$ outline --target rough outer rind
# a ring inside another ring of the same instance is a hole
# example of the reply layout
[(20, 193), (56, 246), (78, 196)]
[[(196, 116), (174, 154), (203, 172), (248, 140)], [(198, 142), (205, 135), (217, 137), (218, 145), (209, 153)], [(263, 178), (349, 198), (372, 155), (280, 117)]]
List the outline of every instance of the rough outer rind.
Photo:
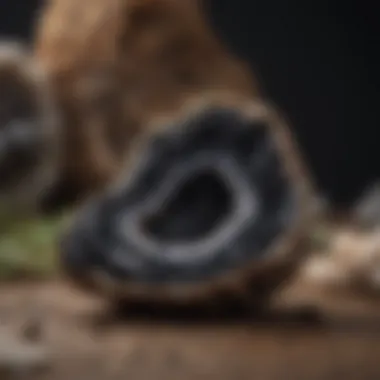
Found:
[(257, 97), (258, 89), (247, 66), (231, 55), (214, 35), (201, 14), (196, 1), (158, 0), (50, 0), (43, 8), (36, 26), (35, 55), (42, 64), (52, 82), (63, 119), (62, 155), (60, 161), (60, 171), (61, 183), (57, 187), (72, 189), (73, 195), (82, 198), (97, 190), (101, 189), (116, 177), (124, 163), (125, 154), (130, 148), (135, 137), (142, 133), (150, 120), (163, 112), (174, 112), (192, 95), (214, 89), (220, 89)]
[[(293, 183), (297, 198), (299, 213), (294, 224), (290, 226), (287, 232), (271, 245), (270, 252), (262, 261), (231, 272), (214, 280), (184, 285), (173, 285), (169, 286), (161, 285), (137, 284), (112, 278), (101, 270), (92, 272), (80, 278), (73, 276), (73, 281), (81, 286), (101, 293), (110, 299), (184, 304), (208, 301), (227, 295), (240, 298), (252, 297), (256, 300), (266, 299), (270, 294), (274, 290), (290, 276), (303, 258), (306, 251), (305, 244), (308, 240), (308, 232), (314, 219), (313, 192), (309, 177), (302, 163), (296, 146), (285, 123), (278, 113), (272, 108), (260, 103), (219, 94), (214, 97), (192, 103), (179, 114), (177, 120), (183, 120), (190, 114), (204, 110), (214, 105), (231, 107), (237, 110), (251, 120), (266, 120), (271, 128), (270, 132), (280, 154), (283, 159), (283, 168), (287, 176)], [(160, 128), (157, 124), (150, 131), (156, 137), (168, 128), (178, 125), (175, 120), (171, 122), (162, 122)], [(110, 190), (110, 194), (120, 191), (120, 186), (127, 181), (125, 177)], [(88, 205), (88, 211), (97, 203), (96, 198), (93, 204)], [(132, 156), (137, 157), (138, 148)]]

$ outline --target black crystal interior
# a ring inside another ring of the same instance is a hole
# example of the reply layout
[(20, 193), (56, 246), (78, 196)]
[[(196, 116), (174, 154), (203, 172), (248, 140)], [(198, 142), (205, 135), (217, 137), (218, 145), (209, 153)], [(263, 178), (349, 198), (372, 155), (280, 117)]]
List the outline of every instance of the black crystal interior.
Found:
[(153, 238), (164, 242), (167, 244), (180, 241), (185, 242), (190, 242), (205, 236), (231, 211), (232, 205), (232, 198), (228, 189), (221, 179), (211, 171), (205, 171), (187, 178), (184, 182), (160, 209), (149, 215), (144, 215), (142, 223), (143, 232), (150, 235)]

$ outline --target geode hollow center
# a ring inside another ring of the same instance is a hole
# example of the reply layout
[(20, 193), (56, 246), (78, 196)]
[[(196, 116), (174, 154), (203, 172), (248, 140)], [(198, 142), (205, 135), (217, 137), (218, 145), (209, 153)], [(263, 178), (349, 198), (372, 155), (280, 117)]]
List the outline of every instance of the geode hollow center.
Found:
[(184, 181), (170, 198), (164, 200), (161, 209), (156, 210), (142, 220), (142, 227), (146, 234), (167, 244), (180, 242), (189, 243), (192, 241), (202, 239), (216, 229), (221, 222), (231, 212), (232, 208), (233, 198), (225, 184), (217, 174), (210, 171), (206, 171), (193, 175)]
[(253, 220), (258, 203), (256, 198), (255, 189), (250, 188), (239, 168), (237, 162), (224, 154), (205, 155), (196, 157), (184, 166), (180, 165), (170, 170), (166, 177), (151, 197), (125, 216), (122, 226), (124, 237), (132, 241), (141, 248), (144, 253), (166, 257), (173, 262), (189, 262), (215, 254), (218, 250), (219, 246), (231, 243), (243, 226), (249, 219)]

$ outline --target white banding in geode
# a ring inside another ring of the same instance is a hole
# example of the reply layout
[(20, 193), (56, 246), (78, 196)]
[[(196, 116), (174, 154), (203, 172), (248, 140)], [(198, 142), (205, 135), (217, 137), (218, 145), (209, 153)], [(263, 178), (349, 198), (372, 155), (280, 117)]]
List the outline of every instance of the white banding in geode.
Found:
[[(121, 216), (118, 228), (120, 239), (126, 239), (137, 247), (142, 254), (156, 257), (163, 256), (174, 264), (198, 262), (203, 259), (208, 260), (211, 256), (218, 254), (218, 247), (231, 244), (244, 227), (245, 223), (254, 220), (259, 213), (259, 202), (257, 193), (251, 188), (233, 157), (226, 157), (223, 152), (219, 154), (204, 154), (193, 159), (186, 165), (182, 164), (170, 171), (161, 185), (148, 200), (146, 200), (125, 215)], [(228, 213), (223, 221), (219, 221), (213, 231), (204, 238), (188, 243), (162, 243), (149, 237), (142, 229), (142, 219), (147, 215), (157, 212), (162, 206), (167, 201), (180, 189), (182, 184), (205, 170), (214, 172), (216, 176), (222, 179), (232, 198), (232, 212)], [(118, 257), (117, 262), (122, 258)]]

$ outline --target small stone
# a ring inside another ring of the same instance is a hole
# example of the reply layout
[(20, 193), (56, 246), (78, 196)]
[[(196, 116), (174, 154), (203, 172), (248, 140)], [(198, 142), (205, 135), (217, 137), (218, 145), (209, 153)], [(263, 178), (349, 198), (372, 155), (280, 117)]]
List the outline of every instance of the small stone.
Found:
[(46, 370), (50, 367), (51, 359), (47, 349), (43, 344), (39, 344), (24, 342), (3, 331), (0, 334), (0, 378), (5, 380), (8, 379), (17, 379), (21, 375), (26, 376), (26, 378)]

